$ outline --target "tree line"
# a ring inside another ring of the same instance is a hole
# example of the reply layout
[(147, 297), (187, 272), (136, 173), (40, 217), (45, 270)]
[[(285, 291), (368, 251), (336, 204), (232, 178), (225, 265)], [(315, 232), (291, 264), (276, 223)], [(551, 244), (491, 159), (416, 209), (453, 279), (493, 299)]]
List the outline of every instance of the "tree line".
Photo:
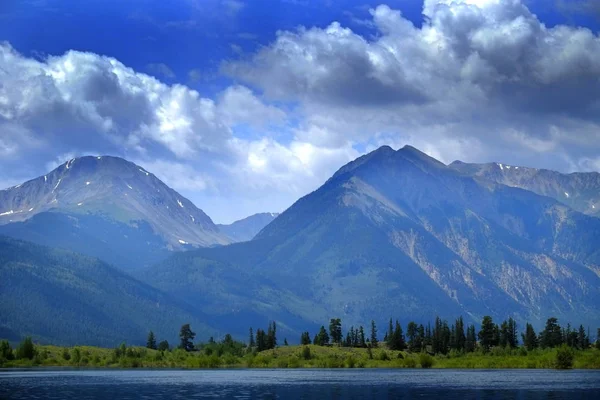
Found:
[[(517, 323), (512, 317), (496, 325), (491, 316), (484, 316), (478, 331), (474, 324), (466, 325), (461, 316), (451, 324), (437, 316), (433, 325), (418, 324), (412, 321), (407, 324), (406, 335), (398, 320), (390, 319), (383, 341), (388, 349), (395, 350), (407, 350), (411, 352), (429, 352), (435, 354), (446, 354), (453, 350), (460, 352), (473, 352), (480, 348), (484, 353), (494, 347), (517, 348), (521, 342), (528, 351), (538, 348), (555, 348), (565, 344), (570, 347), (583, 350), (591, 346), (590, 334), (581, 324), (578, 329), (573, 329), (570, 324), (563, 328), (559, 324), (557, 318), (552, 317), (547, 320), (544, 330), (537, 334), (531, 324), (527, 323), (524, 331), (519, 335)], [(363, 325), (357, 328), (351, 326), (344, 337), (342, 333), (342, 324), (340, 318), (331, 318), (328, 329), (322, 326), (312, 339), (308, 330), (302, 333), (300, 339), (302, 345), (313, 344), (323, 346), (335, 345), (349, 347), (375, 348), (379, 346), (378, 333), (375, 321), (371, 321), (370, 334), (367, 338)], [(600, 350), (600, 339), (596, 341), (596, 345)], [(597, 337), (600, 338), (600, 327), (597, 332)]]
[[(537, 334), (531, 324), (527, 323), (524, 331), (520, 333), (516, 321), (511, 317), (497, 325), (490, 316), (484, 316), (478, 329), (474, 324), (465, 324), (462, 316), (450, 323), (446, 320), (436, 317), (435, 321), (426, 325), (409, 322), (405, 331), (399, 321), (390, 318), (382, 342), (389, 350), (406, 350), (410, 352), (427, 352), (433, 354), (447, 354), (452, 351), (467, 353), (479, 350), (486, 352), (495, 347), (516, 349), (520, 344), (529, 351), (539, 348), (552, 348), (559, 347), (563, 344), (575, 349), (586, 349), (591, 346), (590, 333), (581, 325), (576, 330), (569, 324), (562, 328), (554, 316), (548, 319), (543, 330)], [(303, 332), (300, 337), (300, 345), (334, 346), (362, 348), (376, 348), (380, 346), (378, 327), (373, 319), (370, 324), (370, 329), (368, 333), (362, 325), (356, 327), (352, 326), (344, 333), (341, 318), (331, 318), (327, 329), (324, 324), (312, 337), (309, 331)], [(240, 353), (242, 348), (258, 352), (278, 347), (276, 321), (271, 321), (266, 330), (249, 328), (248, 343), (237, 342), (228, 334), (219, 344), (211, 337), (209, 341), (195, 346), (193, 342), (195, 334), (187, 323), (180, 328), (180, 342), (178, 348), (189, 351), (214, 347), (218, 353)], [(150, 331), (147, 341), (147, 348), (162, 350), (170, 349), (167, 341), (163, 341), (157, 347), (154, 334)], [(596, 345), (600, 350), (600, 340), (596, 340)], [(600, 339), (600, 327), (596, 336)], [(283, 345), (287, 345), (286, 338)]]

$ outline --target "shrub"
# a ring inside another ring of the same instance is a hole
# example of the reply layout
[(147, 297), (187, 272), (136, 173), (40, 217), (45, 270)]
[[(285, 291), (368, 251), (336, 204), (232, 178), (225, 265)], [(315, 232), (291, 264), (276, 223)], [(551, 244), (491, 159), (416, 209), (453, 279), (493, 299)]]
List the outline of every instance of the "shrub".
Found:
[(81, 354), (79, 349), (74, 347), (72, 357), (73, 361), (75, 364), (79, 364), (81, 360)]
[(390, 359), (386, 351), (382, 350), (379, 355), (379, 359), (382, 361), (388, 361)]
[(572, 349), (564, 344), (557, 350), (556, 354), (555, 367), (557, 369), (569, 369), (573, 367), (574, 353)]
[(432, 367), (434, 363), (434, 358), (429, 355), (425, 353), (421, 353), (419, 356), (419, 363), (421, 366), (421, 368), (430, 368)]
[(68, 348), (64, 348), (62, 354), (63, 359), (67, 361), (69, 361), (71, 358), (71, 356), (69, 352)]
[(411, 357), (410, 358), (406, 358), (404, 361), (404, 364), (406, 368), (415, 368), (417, 367), (417, 363), (415, 359)]
[(302, 358), (305, 360), (310, 360), (311, 358), (311, 354), (310, 347), (306, 346), (304, 346), (302, 350)]
[(356, 362), (356, 360), (350, 355), (346, 360), (346, 366), (349, 368), (355, 368)]

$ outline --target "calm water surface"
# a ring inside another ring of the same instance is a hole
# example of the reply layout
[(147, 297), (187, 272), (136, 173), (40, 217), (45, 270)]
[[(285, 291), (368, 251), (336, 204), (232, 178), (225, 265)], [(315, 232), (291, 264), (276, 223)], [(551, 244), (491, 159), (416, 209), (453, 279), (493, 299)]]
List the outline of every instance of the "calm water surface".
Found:
[(41, 370), (0, 370), (0, 399), (194, 399), (217, 398), (244, 399), (310, 399), (314, 398), (335, 399), (403, 398), (484, 399), (600, 399), (600, 371), (499, 370), (266, 370), (62, 370), (45, 369)]

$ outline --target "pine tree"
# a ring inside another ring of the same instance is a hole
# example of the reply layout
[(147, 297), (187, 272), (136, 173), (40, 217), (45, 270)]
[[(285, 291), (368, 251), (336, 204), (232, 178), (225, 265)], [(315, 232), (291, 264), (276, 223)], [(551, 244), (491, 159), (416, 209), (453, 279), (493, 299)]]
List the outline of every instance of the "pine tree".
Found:
[(267, 334), (266, 336), (265, 331), (260, 328), (256, 330), (256, 347), (258, 352), (260, 352), (268, 349)]
[(148, 335), (147, 340), (146, 347), (150, 349), (157, 349), (157, 345), (155, 336), (153, 332), (154, 331), (150, 331)]
[(476, 343), (476, 339), (475, 326), (471, 325), (467, 327), (467, 331), (465, 341), (465, 351), (468, 352), (473, 352), (475, 351)]
[(508, 321), (508, 345), (512, 348), (516, 348), (518, 345), (518, 337), (517, 324), (515, 320), (511, 317)]
[(350, 331), (348, 331), (346, 336), (345, 343), (345, 347), (352, 347), (352, 337)]
[(465, 343), (466, 339), (464, 327), (464, 322), (462, 316), (456, 320), (455, 329), (455, 349), (458, 351), (465, 351)]
[(417, 337), (415, 345), (415, 350), (418, 351), (423, 351), (425, 348), (424, 344), (425, 340), (425, 332), (424, 325), (420, 324), (417, 331)]
[(496, 338), (495, 338), (497, 331), (497, 326), (493, 322), (492, 317), (488, 316), (484, 316), (482, 320), (481, 330), (478, 334), (479, 339), (481, 347), (482, 347), (486, 353), (494, 344)]
[(192, 342), (196, 335), (191, 329), (189, 324), (185, 324), (181, 327), (179, 336), (180, 338), (180, 344), (179, 348), (189, 352), (193, 350), (194, 348), (193, 342)]
[(418, 327), (416, 323), (412, 321), (408, 323), (407, 328), (407, 335), (406, 333), (408, 349), (411, 353), (412, 352), (420, 351), (420, 348), (416, 347), (418, 346), (417, 340), (418, 334)]
[(288, 346), (287, 338), (284, 338), (284, 346)]
[(303, 345), (307, 345), (311, 344), (311, 341), (309, 332), (303, 332), (301, 336), (301, 344)]
[(33, 359), (36, 353), (36, 350), (31, 338), (32, 337), (26, 337), (19, 345), (16, 352), (16, 359)]
[(596, 344), (596, 348), (600, 350), (600, 328), (597, 329)]
[(329, 327), (330, 337), (333, 343), (336, 344), (341, 344), (342, 338), (342, 330), (341, 319), (337, 318), (332, 318), (330, 321)]
[(251, 348), (255, 347), (256, 343), (255, 342), (254, 336), (253, 329), (251, 326), (249, 329), (249, 340), (248, 347)]
[(580, 325), (578, 333), (577, 342), (578, 348), (581, 349), (585, 349), (588, 347), (587, 344), (588, 340), (583, 325)]
[(392, 348), (393, 347), (393, 343), (394, 337), (393, 339), (394, 332), (393, 321), (390, 317), (388, 329), (386, 336), (386, 344), (388, 348)]
[(528, 323), (527, 322), (525, 333), (522, 334), (522, 336), (523, 344), (528, 351), (532, 351), (538, 347), (538, 339), (534, 329), (532, 325)]
[(376, 326), (374, 319), (371, 322), (371, 330), (370, 339), (371, 347), (376, 348), (378, 347), (377, 329)]
[(0, 360), (13, 360), (14, 358), (13, 350), (10, 344), (7, 340), (2, 340), (0, 343)]
[(539, 344), (541, 348), (552, 348), (560, 346), (563, 342), (563, 337), (561, 328), (556, 317), (552, 317), (547, 320), (545, 328), (540, 335), (540, 339)]
[(330, 340), (329, 336), (324, 326), (321, 326), (320, 330), (318, 334), (315, 339), (315, 344), (321, 346), (325, 346), (329, 344), (329, 340)]
[(365, 335), (364, 330), (362, 324), (359, 328), (359, 338), (358, 347), (364, 348), (365, 347), (366, 347)]

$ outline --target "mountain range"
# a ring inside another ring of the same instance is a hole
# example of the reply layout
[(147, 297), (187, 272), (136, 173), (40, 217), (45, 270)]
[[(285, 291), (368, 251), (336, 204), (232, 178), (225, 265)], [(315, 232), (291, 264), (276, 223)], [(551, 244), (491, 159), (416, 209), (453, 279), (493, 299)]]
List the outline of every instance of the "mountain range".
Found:
[(63, 248), (100, 258), (126, 271), (149, 266), (166, 258), (174, 251), (179, 251), (201, 246), (222, 245), (242, 240), (249, 240), (263, 227), (275, 217), (271, 214), (261, 214), (233, 224), (217, 226), (204, 212), (183, 196), (167, 186), (154, 175), (138, 165), (117, 157), (103, 156), (88, 156), (70, 160), (45, 175), (16, 186), (0, 191), (0, 233), (44, 245)]
[[(340, 317), (345, 325), (367, 324), (372, 319), (382, 323), (391, 317), (426, 322), (434, 317), (453, 318), (461, 315), (476, 323), (485, 315), (532, 322), (539, 327), (549, 315), (575, 323), (600, 324), (600, 219), (595, 209), (600, 199), (599, 173), (568, 174), (502, 164), (468, 164), (457, 161), (448, 166), (409, 146), (396, 151), (386, 145), (342, 167), (318, 189), (300, 199), (280, 215), (260, 214), (227, 226), (216, 226), (207, 215), (143, 169), (122, 159), (87, 157), (65, 163), (49, 175), (0, 193), (0, 211), (4, 213), (0, 233), (51, 246), (67, 248), (104, 259), (127, 272), (130, 280), (176, 302), (183, 318), (190, 309), (202, 316), (203, 332), (229, 332), (244, 338), (249, 326), (263, 326), (271, 319), (276, 320), (281, 333), (294, 341), (301, 331), (318, 327), (332, 317)], [(127, 244), (107, 258), (104, 250), (115, 248), (123, 235), (143, 254), (143, 249), (158, 249), (133, 267), (124, 266), (120, 257), (128, 248)], [(27, 332), (16, 329), (22, 321), (0, 319), (0, 330), (7, 327), (16, 334), (32, 333), (51, 341), (53, 336), (34, 331), (43, 321), (31, 321)], [(52, 264), (38, 264), (49, 278), (58, 272)], [(29, 245), (19, 242), (8, 247), (8, 253)], [(27, 300), (28, 289), (22, 285), (18, 297)], [(35, 250), (52, 254), (56, 250), (45, 247)], [(102, 252), (84, 247), (91, 247), (104, 246)], [(66, 268), (75, 268), (74, 262), (65, 262)], [(78, 336), (71, 326), (68, 337)]]

